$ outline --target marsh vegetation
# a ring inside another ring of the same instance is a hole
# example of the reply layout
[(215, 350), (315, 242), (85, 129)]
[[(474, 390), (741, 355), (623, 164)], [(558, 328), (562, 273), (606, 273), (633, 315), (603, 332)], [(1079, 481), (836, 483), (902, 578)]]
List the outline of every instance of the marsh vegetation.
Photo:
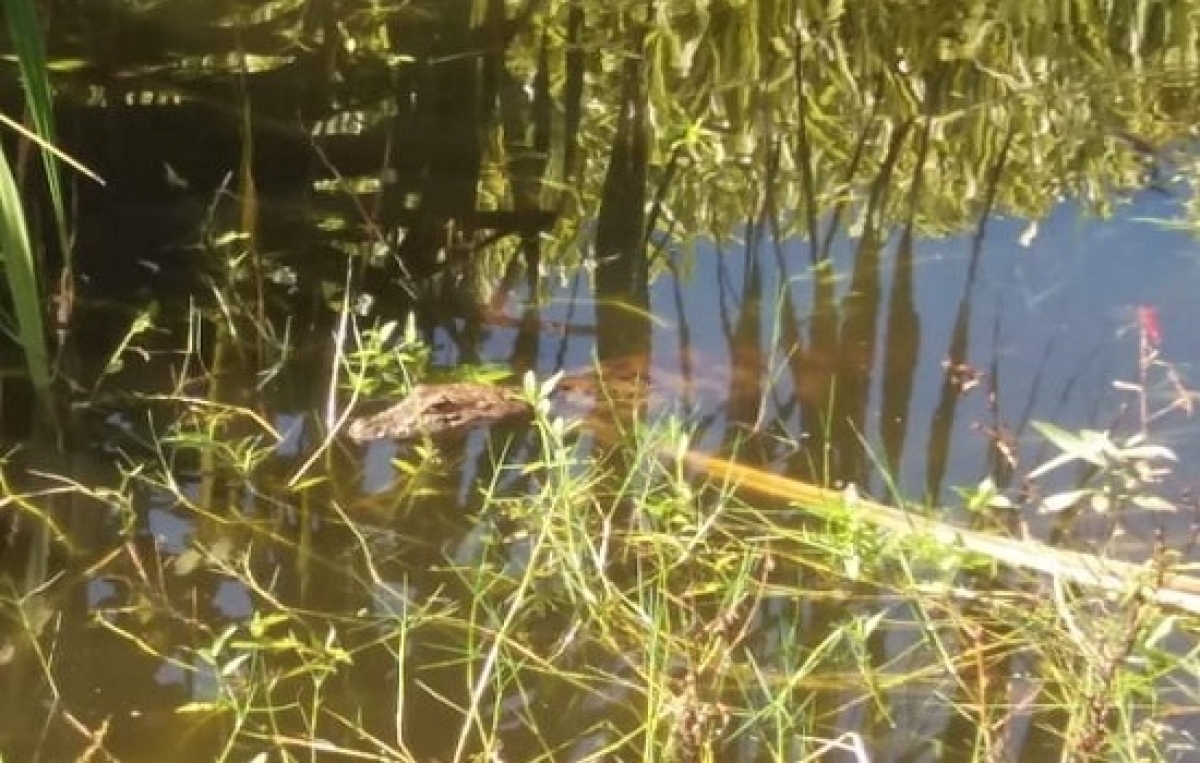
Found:
[[(0, 208), (7, 342), (0, 385), (1, 754), (5, 760), (743, 761), (850, 760), (1190, 760), (1197, 752), (1196, 439), (1191, 421), (1196, 358), (1194, 144), (1200, 30), (1196, 2), (759, 2), (500, 0), (5, 3), (11, 68), (4, 82)], [(419, 417), (394, 404), (426, 398)]]

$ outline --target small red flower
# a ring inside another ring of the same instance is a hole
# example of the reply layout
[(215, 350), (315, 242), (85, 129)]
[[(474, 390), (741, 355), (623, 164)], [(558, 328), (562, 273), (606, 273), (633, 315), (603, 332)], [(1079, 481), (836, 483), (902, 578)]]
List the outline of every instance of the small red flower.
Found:
[(1138, 305), (1137, 310), (1137, 321), (1142, 338), (1150, 347), (1160, 347), (1162, 339), (1162, 335), (1157, 308), (1149, 305)]

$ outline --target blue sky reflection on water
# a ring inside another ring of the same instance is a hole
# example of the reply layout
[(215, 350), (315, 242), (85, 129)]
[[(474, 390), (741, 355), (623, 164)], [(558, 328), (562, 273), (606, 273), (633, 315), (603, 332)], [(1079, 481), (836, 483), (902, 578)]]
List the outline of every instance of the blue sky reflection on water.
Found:
[[(1013, 426), (1026, 419), (1051, 421), (1068, 428), (1089, 427), (1107, 429), (1117, 421), (1120, 409), (1135, 403), (1132, 394), (1113, 389), (1114, 380), (1138, 381), (1137, 306), (1144, 305), (1156, 308), (1163, 331), (1162, 359), (1176, 366), (1188, 385), (1200, 348), (1192, 339), (1190, 328), (1199, 316), (1193, 295), (1197, 284), (1196, 243), (1190, 235), (1147, 221), (1175, 214), (1177, 207), (1160, 195), (1145, 193), (1109, 220), (1086, 219), (1074, 205), (1064, 204), (1039, 225), (1039, 233), (1027, 249), (1019, 244), (1025, 221), (1000, 221), (990, 227), (973, 305), (971, 362), (981, 367), (996, 362), (1002, 419)], [(938, 294), (958, 292), (968, 243), (957, 239), (944, 246), (950, 268), (931, 268), (918, 279), (918, 303), (927, 340), (923, 361), (927, 364), (946, 344), (947, 317)], [(1151, 435), (1169, 441), (1181, 457), (1180, 477), (1186, 477), (1200, 442), (1186, 436), (1186, 417), (1173, 413), (1151, 428)], [(1027, 467), (1043, 459), (1026, 446)], [(1121, 417), (1122, 428), (1136, 426), (1133, 418)], [(1027, 431), (1022, 442), (1038, 439)], [(1161, 395), (1154, 398), (1160, 406), (1167, 402)]]
[[(1087, 427), (1133, 434), (1137, 425), (1135, 396), (1113, 388), (1114, 381), (1138, 381), (1137, 306), (1155, 307), (1164, 333), (1161, 358), (1174, 366), (1187, 386), (1198, 384), (1200, 340), (1191, 329), (1200, 319), (1200, 247), (1191, 234), (1154, 222), (1180, 216), (1177, 199), (1148, 190), (1119, 205), (1110, 219), (1089, 217), (1075, 203), (1062, 203), (1029, 235), (1028, 220), (992, 217), (981, 245), (974, 282), (968, 283), (974, 233), (915, 241), (912, 295), (919, 325), (918, 338), (908, 337), (904, 351), (913, 354), (912, 391), (908, 399), (898, 483), (909, 497), (923, 498), (932, 483), (942, 503), (960, 504), (953, 488), (975, 485), (988, 474), (988, 439), (980, 429), (998, 422), (1018, 433), (1023, 474), (1055, 454), (1028, 423), (1045, 420), (1071, 430)], [(673, 374), (680, 370), (681, 322), (692, 346), (693, 374), (729, 377), (733, 326), (743, 306), (747, 252), (744, 246), (700, 244), (679, 285), (669, 276), (658, 277), (651, 290), (654, 365)], [(758, 334), (764, 358), (761, 374), (770, 381), (764, 420), (778, 420), (789, 435), (818, 434), (823, 423), (804, 420), (789, 400), (803, 394), (785, 369), (788, 347), (780, 339), (778, 321), (787, 317), (776, 309), (781, 288), (790, 287), (804, 340), (812, 342), (813, 280), (808, 243), (791, 239), (777, 249), (769, 239), (754, 250), (763, 277), (756, 291), (763, 300)], [(862, 359), (868, 386), (861, 432), (878, 455), (883, 437), (884, 362), (888, 341), (896, 341), (887, 324), (900, 231), (896, 229), (883, 247), (874, 317), (875, 339), (862, 343), (870, 357)], [(970, 320), (963, 360), (995, 380), (998, 417), (988, 409), (989, 380), (957, 399), (950, 428), (944, 474), (930, 480), (931, 446), (943, 407), (945, 370), (958, 314), (964, 308)], [(1187, 416), (1175, 411), (1151, 426), (1151, 439), (1173, 447), (1181, 459), (1166, 497), (1196, 480), (1200, 443)], [(594, 333), (575, 330), (562, 337), (542, 336), (538, 373), (587, 367), (595, 355)], [(540, 318), (582, 328), (594, 323), (593, 307), (569, 281), (548, 300)], [(843, 321), (859, 241), (842, 236), (832, 250), (836, 285), (832, 308)], [(489, 357), (511, 357), (513, 333), (502, 328), (492, 334)], [(888, 494), (878, 469), (870, 468), (866, 490), (878, 496)], [(1071, 486), (1066, 469), (1043, 485), (1047, 491)], [(1154, 404), (1166, 405), (1169, 390), (1158, 373)], [(717, 426), (700, 445), (714, 446), (722, 433)], [(835, 352), (855, 352), (844, 340)], [(809, 400), (809, 415), (824, 403)], [(698, 407), (711, 403), (702, 390)]]
[[(1026, 469), (1052, 454), (1026, 424), (1031, 420), (1046, 420), (1069, 428), (1090, 427), (1106, 429), (1118, 421), (1133, 427), (1134, 419), (1118, 417), (1122, 407), (1135, 404), (1131, 394), (1113, 389), (1114, 380), (1137, 381), (1138, 338), (1134, 323), (1138, 304), (1157, 308), (1163, 331), (1162, 358), (1175, 366), (1190, 386), (1200, 346), (1191, 329), (1200, 318), (1197, 294), (1200, 249), (1191, 235), (1149, 221), (1178, 214), (1174, 200), (1147, 191), (1103, 221), (1085, 216), (1075, 204), (1061, 204), (1039, 227), (1027, 246), (1022, 240), (1030, 225), (1024, 220), (992, 219), (983, 242), (975, 283), (967, 284), (973, 234), (917, 241), (915, 249), (915, 303), (920, 326), (912, 397), (908, 407), (908, 447), (901, 472), (902, 484), (919, 494), (927, 459), (924, 447), (940, 392), (957, 312), (964, 299), (971, 317), (965, 362), (996, 376), (1001, 421), (1020, 430)], [(960, 400), (951, 441), (946, 486), (974, 484), (986, 474), (985, 441), (974, 425), (991, 422), (984, 384)], [(722, 331), (715, 298), (720, 286), (712, 248), (701, 248), (694, 278), (685, 289), (686, 318), (697, 344), (720, 356)], [(783, 261), (796, 272), (781, 276), (769, 246), (762, 247), (763, 292), (770, 299), (787, 279), (806, 322), (805, 295), (811, 293), (807, 244), (790, 242)], [(1180, 455), (1179, 477), (1187, 481), (1200, 450), (1200, 438), (1190, 437), (1186, 416), (1175, 412), (1151, 428), (1152, 437), (1167, 441)], [(873, 443), (878, 439), (882, 358), (887, 335), (887, 305), (882, 304), (876, 316), (877, 337), (865, 433)], [(666, 317), (674, 312), (670, 282), (660, 281), (654, 293), (655, 314)], [(886, 303), (898, 235), (886, 243), (881, 272), (881, 292)], [(739, 253), (724, 252), (725, 284), (740, 282), (744, 260)], [(856, 243), (845, 241), (833, 257), (840, 275), (847, 273)], [(775, 315), (769, 307), (763, 310), (763, 336), (769, 336)], [(672, 346), (674, 327), (664, 327), (661, 345)], [(841, 276), (837, 288), (843, 296), (850, 280)]]

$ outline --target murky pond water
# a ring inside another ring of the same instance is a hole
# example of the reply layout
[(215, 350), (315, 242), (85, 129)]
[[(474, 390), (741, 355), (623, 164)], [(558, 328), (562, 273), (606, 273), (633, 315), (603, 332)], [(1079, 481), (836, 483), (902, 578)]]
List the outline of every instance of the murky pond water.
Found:
[[(1192, 212), (1191, 45), (1173, 12), (1052, 22), (1039, 15), (941, 17), (931, 9), (809, 10), (808, 4), (662, 4), (649, 24), (634, 5), (455, 3), (309, 5), (193, 19), (132, 4), (97, 27), (46, 23), (52, 51), (96, 66), (62, 75), (64, 142), (111, 181), (78, 191), (78, 281), (61, 359), (65, 427), (36, 426), (10, 384), (4, 398), (6, 540), (1, 755), (12, 760), (862, 760), (1036, 760), (1070, 758), (1190, 759), (1192, 616), (1086, 574), (1091, 561), (1194, 560), (1194, 488), (1200, 445), (1189, 407), (1198, 370), (1200, 248), (1185, 221)], [(506, 384), (539, 414), (437, 438), (349, 440), (349, 421), (391, 403), (422, 373), (431, 381)], [(1178, 461), (1156, 482), (1161, 451), (1120, 449), (1039, 475), (1060, 452), (1035, 422), (1169, 447)], [(1112, 568), (1152, 589), (1188, 588), (1153, 566)], [(153, 28), (159, 43), (112, 59), (112, 40)], [(909, 528), (963, 528), (961, 544), (925, 541)], [(558, 391), (520, 387), (566, 371)], [(1018, 547), (1062, 565), (1061, 573), (1019, 556)], [(1067, 512), (1043, 510), (1067, 494)]]

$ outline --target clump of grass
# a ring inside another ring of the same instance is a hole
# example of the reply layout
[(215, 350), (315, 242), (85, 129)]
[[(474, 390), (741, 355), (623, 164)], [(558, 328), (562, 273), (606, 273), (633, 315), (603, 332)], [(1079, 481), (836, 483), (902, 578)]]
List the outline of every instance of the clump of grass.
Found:
[[(819, 760), (831, 754), (867, 761), (880, 749), (980, 762), (1018, 756), (1163, 760), (1186, 738), (1169, 709), (1196, 704), (1187, 674), (1199, 668), (1190, 619), (1159, 602), (1178, 580), (1165, 548), (1139, 569), (944, 525), (915, 512), (788, 480), (770, 468), (696, 453), (688, 424), (676, 418), (570, 421), (554, 416), (544, 386), (530, 379), (524, 389), (537, 413), (529, 430), (492, 432), (457, 445), (430, 441), (394, 451), (396, 485), (369, 497), (370, 514), (335, 437), (320, 445), (334, 456), (324, 462), (292, 454), (292, 474), (279, 468), (271, 425), (250, 411), (176, 396), (179, 417), (171, 436), (156, 439), (157, 457), (129, 460), (123, 494), (181, 518), (190, 526), (186, 545), (170, 550), (120, 543), (90, 566), (89, 576), (121, 585), (95, 608), (96, 624), (125, 648), (178, 673), (190, 691), (178, 711), (216, 731), (190, 742), (203, 759), (349, 757), (366, 760)], [(425, 355), (402, 335), (395, 355), (379, 334), (345, 368), (394, 363), (394, 380), (402, 382)], [(234, 583), (246, 601), (242, 614), (203, 611), (217, 589)], [(441, 466), (473, 455), (485, 461), (465, 491)], [(43, 647), (37, 661), (52, 686), (66, 669)], [(90, 744), (104, 748), (104, 728), (85, 729)], [(42, 645), (52, 630), (30, 627), (30, 638)], [(5, 611), (29, 612), (16, 597)], [(1109, 458), (1099, 470), (1128, 466)]]
[[(54, 147), (56, 136), (48, 63), (45, 54), (42, 29), (35, 6), (30, 0), (12, 0), (3, 4), (4, 20), (21, 75), (27, 115), (33, 126), (32, 130), (0, 114), (0, 122), (38, 147), (60, 252), (64, 265), (57, 282), (56, 317), (63, 326), (69, 323), (72, 306), (73, 284), (72, 255), (66, 203), (59, 166), (60, 160), (99, 183), (99, 178)], [(23, 352), (26, 370), (41, 402), (46, 403), (52, 380), (52, 371), (46, 322), (49, 285), (57, 280), (45, 272), (45, 258), (30, 234), (25, 199), (33, 185), (26, 181), (24, 190), (13, 170), (13, 164), (4, 152), (0, 152), (0, 249), (3, 253), (3, 273), (13, 313), (5, 318), (5, 331), (17, 341)]]

